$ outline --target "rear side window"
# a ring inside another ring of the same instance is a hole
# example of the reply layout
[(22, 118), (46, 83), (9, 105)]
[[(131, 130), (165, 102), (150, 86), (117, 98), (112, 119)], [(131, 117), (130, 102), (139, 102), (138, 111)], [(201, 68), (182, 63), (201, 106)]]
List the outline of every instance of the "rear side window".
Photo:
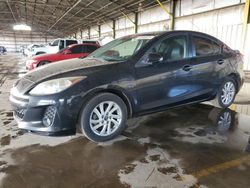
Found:
[(91, 45), (86, 45), (85, 48), (84, 52), (87, 53), (91, 53), (97, 49), (99, 47)]
[(77, 41), (75, 40), (66, 40), (66, 47), (72, 44), (77, 44)]
[(220, 46), (216, 43), (213, 41), (206, 38), (198, 37), (199, 36), (194, 36), (193, 39), (194, 48), (195, 52), (195, 56), (204, 56), (216, 54), (220, 53)]
[(83, 50), (82, 45), (78, 45), (76, 46), (75, 46), (70, 49), (73, 55), (74, 54), (78, 54), (83, 52)]

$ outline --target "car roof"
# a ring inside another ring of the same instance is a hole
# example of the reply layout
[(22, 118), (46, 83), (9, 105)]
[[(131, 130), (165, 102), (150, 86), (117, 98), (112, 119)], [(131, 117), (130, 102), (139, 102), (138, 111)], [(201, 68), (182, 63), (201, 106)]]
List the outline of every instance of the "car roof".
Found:
[(79, 44), (72, 44), (66, 47), (72, 48), (71, 47), (85, 45), (98, 46), (100, 46), (98, 44), (90, 43), (83, 43)]
[[(148, 36), (153, 35), (161, 37), (162, 36), (166, 36), (172, 34), (178, 34), (176, 33), (183, 34), (187, 34), (187, 33), (200, 35), (206, 37), (210, 38), (217, 41), (221, 42), (220, 40), (208, 34), (197, 31), (187, 30), (176, 30), (172, 31), (163, 31), (147, 32), (141, 33), (129, 35), (130, 36)], [(125, 38), (127, 37), (125, 36), (124, 36)], [(122, 36), (121, 38), (123, 38)]]

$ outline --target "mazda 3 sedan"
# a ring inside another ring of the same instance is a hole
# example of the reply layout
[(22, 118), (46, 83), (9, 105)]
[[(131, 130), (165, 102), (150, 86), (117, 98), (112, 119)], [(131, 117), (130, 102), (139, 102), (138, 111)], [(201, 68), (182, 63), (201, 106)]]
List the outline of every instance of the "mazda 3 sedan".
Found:
[(211, 100), (218, 106), (226, 108), (232, 104), (236, 95), (243, 83), (242, 56), (238, 51), (234, 51), (217, 39), (206, 34), (190, 31), (173, 31), (169, 32), (158, 32), (126, 36), (115, 40), (100, 48), (84, 59), (78, 58), (43, 66), (27, 74), (16, 82), (11, 91), (10, 99), (19, 128), (47, 135), (74, 134), (78, 127), (86, 137), (95, 142), (100, 142), (109, 140), (120, 134), (126, 127), (127, 118), (160, 111), (179, 106)]

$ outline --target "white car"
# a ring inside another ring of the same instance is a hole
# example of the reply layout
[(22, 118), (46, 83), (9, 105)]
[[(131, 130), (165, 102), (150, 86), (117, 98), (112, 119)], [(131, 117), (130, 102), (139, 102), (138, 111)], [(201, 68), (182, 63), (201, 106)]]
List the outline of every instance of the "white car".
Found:
[(47, 49), (45, 45), (39, 44), (33, 44), (29, 45), (25, 50), (24, 48), (24, 55), (28, 56), (29, 57), (36, 55), (37, 55), (41, 54), (46, 53), (46, 49)]
[(60, 50), (72, 44), (89, 43), (91, 43), (99, 45), (99, 42), (97, 40), (81, 39), (57, 39), (53, 41), (54, 42), (49, 43), (48, 49), (49, 47), (49, 53), (56, 53)]
[(35, 44), (28, 46), (24, 53), (28, 56), (30, 57), (36, 55), (45, 54), (51, 54), (56, 53), (62, 49), (68, 46), (74, 44), (87, 43), (91, 43), (98, 44), (99, 46), (99, 42), (96, 40), (82, 39), (78, 40), (74, 39), (68, 39), (58, 38), (60, 39), (56, 39), (47, 45), (45, 46), (40, 46)]

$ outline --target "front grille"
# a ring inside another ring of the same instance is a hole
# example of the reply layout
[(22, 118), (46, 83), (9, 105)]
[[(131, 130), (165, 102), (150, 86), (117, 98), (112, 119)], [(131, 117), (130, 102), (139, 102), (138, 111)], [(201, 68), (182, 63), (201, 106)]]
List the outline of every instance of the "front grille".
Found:
[(14, 115), (19, 119), (23, 119), (24, 116), (27, 110), (28, 109), (15, 109), (14, 111)]
[(53, 124), (54, 122), (55, 117), (56, 113), (56, 111), (57, 111), (55, 106), (50, 106), (46, 108), (43, 119), (43, 124), (47, 127)]

